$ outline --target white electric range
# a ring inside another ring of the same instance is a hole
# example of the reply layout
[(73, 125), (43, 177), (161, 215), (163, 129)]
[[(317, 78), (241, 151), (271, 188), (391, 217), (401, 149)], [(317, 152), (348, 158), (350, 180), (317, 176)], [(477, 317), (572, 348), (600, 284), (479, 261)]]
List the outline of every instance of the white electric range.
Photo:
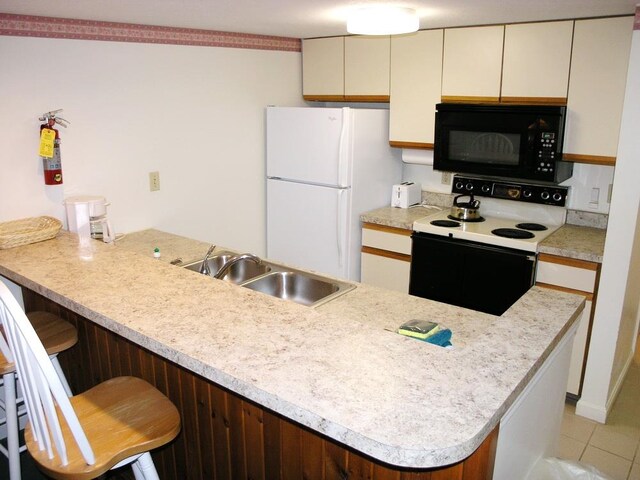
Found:
[(481, 220), (462, 221), (451, 217), (448, 208), (416, 220), (413, 226), (414, 231), (478, 242), (486, 244), (532, 252), (536, 252), (539, 243), (564, 224), (566, 217), (566, 210), (564, 206), (568, 192), (567, 187), (547, 186), (517, 184), (511, 181), (501, 181), (455, 176), (454, 181), (454, 192), (463, 195), (497, 195), (497, 197), (482, 198), (479, 209)]
[(565, 206), (569, 188), (552, 185), (533, 185), (504, 180), (455, 176), (452, 191), (459, 194), (474, 196), (468, 204), (473, 205), (476, 195), (482, 198), (478, 211), (482, 218), (465, 221), (450, 218), (450, 209), (445, 209), (415, 221), (413, 226), (411, 271), (409, 293), (417, 296), (497, 315), (501, 315), (535, 283), (538, 244), (564, 224), (566, 213)]

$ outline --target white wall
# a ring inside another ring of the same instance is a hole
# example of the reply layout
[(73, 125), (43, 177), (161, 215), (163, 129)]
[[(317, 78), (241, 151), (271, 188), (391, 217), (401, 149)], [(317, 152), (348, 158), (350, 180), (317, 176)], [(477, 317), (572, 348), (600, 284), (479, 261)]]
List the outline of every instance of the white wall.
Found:
[(637, 127), (640, 123), (640, 36), (640, 30), (635, 30), (633, 36), (614, 183), (600, 282), (582, 395), (576, 410), (578, 414), (603, 422), (612, 405), (632, 357), (635, 344), (634, 334), (637, 330), (640, 283), (638, 277), (640, 258), (640, 190), (637, 185), (640, 174), (640, 138)]
[[(263, 255), (265, 249), (264, 128), (264, 107), (269, 104), (301, 105), (301, 54), (294, 52), (13, 37), (0, 37), (0, 130), (4, 136), (0, 159), (0, 221), (46, 214), (64, 219), (63, 197), (80, 194), (104, 195), (111, 203), (109, 213), (117, 232), (127, 232), (152, 227)], [(63, 107), (63, 117), (71, 122), (69, 129), (61, 129), (64, 185), (44, 186), (41, 161), (37, 154), (40, 113)], [(149, 192), (148, 172), (160, 171), (161, 191)]]

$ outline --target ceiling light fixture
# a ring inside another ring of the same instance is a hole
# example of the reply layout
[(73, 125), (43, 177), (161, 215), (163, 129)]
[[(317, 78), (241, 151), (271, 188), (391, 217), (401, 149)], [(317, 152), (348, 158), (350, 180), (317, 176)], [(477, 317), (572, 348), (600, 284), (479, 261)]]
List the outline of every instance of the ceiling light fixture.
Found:
[(348, 16), (347, 25), (347, 31), (352, 34), (371, 35), (390, 35), (414, 32), (419, 29), (419, 18), (415, 10), (408, 8), (383, 5), (375, 5), (373, 6), (363, 7), (355, 10)]

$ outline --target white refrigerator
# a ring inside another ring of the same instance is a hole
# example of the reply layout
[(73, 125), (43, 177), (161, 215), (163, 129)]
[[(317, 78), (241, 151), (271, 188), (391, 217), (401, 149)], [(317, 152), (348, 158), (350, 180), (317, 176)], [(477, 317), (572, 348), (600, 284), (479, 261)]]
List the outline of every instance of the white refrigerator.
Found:
[(402, 175), (400, 151), (389, 146), (388, 110), (373, 109), (294, 107), (267, 107), (267, 258), (337, 277), (359, 281), (360, 271), (361, 227), (359, 217), (363, 212), (390, 204), (392, 185), (400, 182)]

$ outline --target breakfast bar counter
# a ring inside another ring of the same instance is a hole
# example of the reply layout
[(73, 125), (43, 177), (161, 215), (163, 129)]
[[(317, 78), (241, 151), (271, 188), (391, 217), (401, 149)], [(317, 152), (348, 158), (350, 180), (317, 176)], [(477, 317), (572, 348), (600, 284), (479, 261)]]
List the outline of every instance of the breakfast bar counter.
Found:
[[(489, 315), (360, 284), (353, 290), (316, 308), (302, 306), (204, 276), (170, 264), (173, 259), (190, 260), (204, 255), (206, 244), (155, 230), (130, 234), (113, 246), (94, 241), (89, 251), (79, 249), (76, 236), (63, 231), (54, 239), (0, 252), (0, 275), (110, 332), (254, 404), (301, 427), (393, 468), (427, 469), (455, 464), (471, 456), (493, 431), (572, 328), (585, 303), (580, 296), (534, 287), (500, 317)], [(446, 349), (394, 333), (401, 323), (414, 318), (436, 321), (453, 331), (453, 349)], [(161, 259), (153, 259), (153, 248), (160, 248)], [(184, 431), (198, 424), (183, 422)], [(83, 336), (79, 343), (92, 341)]]

